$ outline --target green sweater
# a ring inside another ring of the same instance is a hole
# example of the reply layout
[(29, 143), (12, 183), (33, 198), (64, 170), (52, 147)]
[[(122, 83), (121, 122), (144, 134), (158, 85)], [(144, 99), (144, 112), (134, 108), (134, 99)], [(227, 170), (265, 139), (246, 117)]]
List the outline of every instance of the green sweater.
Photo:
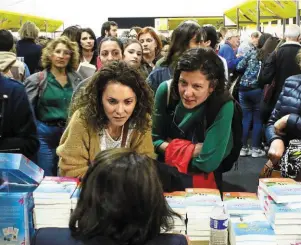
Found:
[[(223, 105), (216, 117), (215, 121), (213, 123), (206, 131), (204, 135), (203, 147), (199, 156), (192, 158), (189, 167), (189, 171), (194, 172), (211, 172), (217, 169), (221, 163), (223, 159), (227, 157), (232, 150), (233, 142), (231, 127), (234, 110), (234, 105), (231, 100)], [(191, 127), (197, 118), (201, 118), (204, 111), (204, 105), (202, 104), (190, 110), (184, 107), (181, 101), (177, 105), (174, 116), (170, 116), (167, 112), (167, 96), (168, 90), (166, 81), (159, 86), (159, 87), (156, 93), (155, 100), (155, 111), (153, 115), (153, 126), (152, 133), (153, 141), (157, 154), (163, 154), (158, 151), (159, 146), (169, 138), (173, 139), (177, 138), (186, 139), (191, 141), (192, 139), (178, 132), (191, 130)], [(177, 125), (177, 131), (171, 125)]]

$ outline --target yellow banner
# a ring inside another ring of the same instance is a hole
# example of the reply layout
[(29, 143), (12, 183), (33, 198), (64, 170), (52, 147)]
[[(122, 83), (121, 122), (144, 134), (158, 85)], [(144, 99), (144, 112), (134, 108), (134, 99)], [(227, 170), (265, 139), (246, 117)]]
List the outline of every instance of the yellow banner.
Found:
[(55, 32), (59, 27), (63, 25), (63, 21), (51, 19), (24, 14), (0, 10), (0, 29), (7, 29), (15, 31), (19, 29), (24, 22), (29, 21), (34, 22), (40, 30), (40, 31), (45, 32)]

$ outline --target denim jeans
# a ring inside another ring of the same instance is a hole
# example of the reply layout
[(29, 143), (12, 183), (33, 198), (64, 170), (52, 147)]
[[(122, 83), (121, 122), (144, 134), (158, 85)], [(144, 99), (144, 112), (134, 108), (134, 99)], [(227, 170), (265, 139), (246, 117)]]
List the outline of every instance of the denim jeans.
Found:
[(49, 126), (40, 121), (37, 121), (37, 126), (38, 136), (40, 143), (40, 148), (37, 154), (37, 165), (43, 169), (44, 171), (45, 176), (57, 176), (58, 161), (58, 157), (56, 154), (56, 148), (58, 147), (60, 139), (64, 131), (64, 128), (53, 126)]
[(243, 91), (239, 91), (239, 100), (243, 113), (243, 145), (246, 146), (247, 144), (250, 127), (252, 122), (253, 122), (252, 140), (252, 147), (260, 148), (261, 144), (261, 136), (263, 124), (260, 115), (260, 103), (263, 91), (262, 89), (253, 89), (255, 90)]

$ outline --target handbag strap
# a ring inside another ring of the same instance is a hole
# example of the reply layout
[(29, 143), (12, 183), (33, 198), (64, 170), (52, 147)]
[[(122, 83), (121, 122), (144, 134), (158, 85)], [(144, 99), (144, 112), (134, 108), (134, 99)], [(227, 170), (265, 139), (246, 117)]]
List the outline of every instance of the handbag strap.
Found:
[(126, 142), (129, 128), (129, 124), (127, 121), (124, 126), (122, 136), (121, 146), (123, 149), (126, 145)]

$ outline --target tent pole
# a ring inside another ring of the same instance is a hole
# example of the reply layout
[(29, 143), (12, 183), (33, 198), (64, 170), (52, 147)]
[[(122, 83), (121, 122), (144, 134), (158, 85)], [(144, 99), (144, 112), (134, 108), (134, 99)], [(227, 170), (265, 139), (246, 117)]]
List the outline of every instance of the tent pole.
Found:
[(239, 17), (239, 11), (240, 11), (238, 7), (237, 9), (237, 13), (236, 11), (237, 19), (237, 31), (239, 32), (240, 27), (239, 22), (240, 22)]
[(261, 31), (260, 20), (261, 13), (260, 12), (260, 0), (257, 0), (257, 31)]
[(299, 27), (300, 25), (300, 15), (299, 4), (299, 0), (296, 0), (296, 23)]
[(285, 38), (286, 22), (286, 20), (284, 17), (283, 22), (283, 38)]

